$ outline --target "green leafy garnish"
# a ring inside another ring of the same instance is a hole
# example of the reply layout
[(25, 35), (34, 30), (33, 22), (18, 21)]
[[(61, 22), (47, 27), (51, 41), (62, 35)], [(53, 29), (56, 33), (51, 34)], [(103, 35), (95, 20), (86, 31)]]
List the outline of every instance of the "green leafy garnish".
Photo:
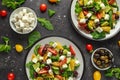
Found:
[(47, 29), (48, 30), (54, 30), (54, 28), (50, 21), (44, 18), (37, 18), (37, 19), (41, 24), (41, 25)]
[(53, 10), (49, 9), (48, 12), (49, 17), (52, 17), (56, 12)]
[(9, 44), (9, 38), (5, 37), (2, 37), (2, 38), (5, 43), (6, 44), (0, 44), (0, 52), (9, 52), (11, 50), (11, 46)]
[(94, 31), (96, 32), (91, 33), (91, 34), (94, 40), (95, 39), (100, 39), (105, 38), (105, 32), (101, 32), (101, 33)]
[(15, 9), (26, 1), (27, 0), (2, 0), (2, 5), (7, 7), (10, 8)]
[(28, 41), (28, 46), (24, 49), (26, 49), (32, 46), (35, 42), (41, 38), (41, 36), (39, 32), (37, 31), (32, 32), (29, 36)]
[(120, 80), (120, 68), (110, 68), (112, 69), (108, 69), (106, 72), (105, 76), (110, 77), (114, 77), (118, 79), (119, 80)]

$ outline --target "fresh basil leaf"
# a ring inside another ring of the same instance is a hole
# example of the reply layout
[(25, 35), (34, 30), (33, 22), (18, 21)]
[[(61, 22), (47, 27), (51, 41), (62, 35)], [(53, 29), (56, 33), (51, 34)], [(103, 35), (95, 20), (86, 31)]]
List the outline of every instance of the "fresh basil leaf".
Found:
[(0, 52), (1, 52), (5, 50), (5, 45), (4, 44), (0, 44)]
[(34, 31), (29, 35), (28, 40), (28, 46), (24, 49), (30, 48), (35, 42), (41, 38), (41, 36), (39, 32), (38, 31)]
[(35, 55), (39, 54), (38, 53), (38, 49), (39, 49), (41, 45), (36, 45), (34, 51)]
[(48, 13), (49, 17), (52, 17), (56, 12), (54, 10), (50, 9), (49, 8)]
[(91, 34), (94, 40), (95, 39), (100, 39), (105, 37), (105, 32), (103, 32), (99, 33), (95, 31), (96, 32), (91, 33)]
[(9, 38), (3, 36), (2, 38), (6, 44), (8, 44)]
[(42, 26), (46, 28), (48, 30), (54, 30), (54, 28), (51, 22), (48, 20), (44, 18), (37, 18), (38, 22), (40, 22)]

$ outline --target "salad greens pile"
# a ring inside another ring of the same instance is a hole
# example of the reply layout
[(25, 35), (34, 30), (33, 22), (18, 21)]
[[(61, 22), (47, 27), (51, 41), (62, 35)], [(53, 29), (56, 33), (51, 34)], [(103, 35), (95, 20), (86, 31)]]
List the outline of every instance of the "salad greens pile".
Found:
[(3, 5), (9, 8), (15, 9), (26, 1), (27, 0), (2, 0), (2, 5)]
[(110, 68), (112, 69), (108, 69), (106, 72), (105, 76), (109, 77), (113, 77), (113, 76), (119, 80), (120, 80), (120, 68)]
[(67, 46), (67, 45), (62, 46), (60, 42), (55, 42), (51, 41), (47, 44), (43, 45), (39, 44), (35, 46), (34, 51), (34, 53), (32, 55), (31, 61), (26, 64), (26, 67), (29, 69), (30, 77), (32, 80), (70, 80), (77, 77), (78, 75), (77, 69), (79, 68), (80, 64), (80, 63), (76, 57), (75, 56), (76, 54), (73, 47), (71, 45)]
[(117, 23), (117, 21), (119, 18), (119, 10), (116, 0), (77, 0), (75, 7), (75, 11), (77, 18), (79, 28), (85, 32), (89, 33), (90, 34), (91, 34), (94, 39), (98, 39), (105, 38), (107, 34), (110, 34), (110, 31), (114, 28)]
[(9, 44), (9, 38), (5, 37), (2, 37), (2, 38), (5, 43), (6, 44), (0, 44), (0, 52), (9, 52), (11, 50), (11, 46)]

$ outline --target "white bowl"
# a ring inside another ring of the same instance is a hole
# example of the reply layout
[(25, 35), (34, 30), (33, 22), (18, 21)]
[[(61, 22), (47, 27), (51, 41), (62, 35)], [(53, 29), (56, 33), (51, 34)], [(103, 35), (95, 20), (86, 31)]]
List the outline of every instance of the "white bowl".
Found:
[[(27, 34), (31, 32), (36, 28), (37, 24), (37, 18), (36, 14), (31, 8), (25, 7), (21, 7), (19, 8), (18, 8), (11, 13), (9, 21), (11, 27), (16, 33), (21, 34)], [(14, 23), (12, 22), (12, 18), (13, 18), (15, 14), (17, 14), (24, 9), (28, 10), (26, 11), (28, 12), (32, 12), (34, 16), (35, 20), (34, 21), (34, 25), (31, 30), (26, 32), (18, 31), (15, 27)]]
[[(109, 49), (101, 47), (102, 48), (96, 48), (98, 49), (94, 50), (91, 56), (91, 61), (94, 67), (99, 70), (105, 70), (109, 69), (112, 65), (112, 64), (114, 61), (113, 55), (111, 51)], [(112, 62), (109, 64), (111, 65), (106, 68), (100, 68), (94, 63), (93, 58), (96, 51), (101, 50), (99, 49), (103, 49), (109, 52), (109, 53), (112, 57)]]
[[(117, 34), (120, 30), (120, 25), (119, 27), (120, 23), (120, 17), (119, 20), (118, 20), (116, 25), (115, 28), (110, 31), (110, 34), (106, 34), (106, 37), (101, 39), (93, 39), (92, 36), (92, 35), (86, 33), (80, 29), (79, 30), (78, 24), (77, 17), (76, 19), (75, 9), (76, 1), (79, 1), (77, 0), (73, 0), (71, 4), (71, 9), (70, 10), (71, 16), (70, 14), (73, 26), (77, 32), (86, 38), (93, 40), (98, 41), (106, 40), (111, 38)], [(119, 8), (120, 10), (120, 4), (119, 6), (120, 2), (119, 0), (116, 0)]]

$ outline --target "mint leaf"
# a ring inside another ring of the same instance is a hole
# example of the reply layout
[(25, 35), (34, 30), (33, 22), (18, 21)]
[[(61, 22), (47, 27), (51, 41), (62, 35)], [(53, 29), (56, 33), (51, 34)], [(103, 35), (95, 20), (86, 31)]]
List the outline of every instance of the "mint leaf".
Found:
[(37, 18), (38, 22), (40, 22), (42, 26), (46, 28), (48, 30), (54, 30), (54, 28), (51, 22), (48, 20), (44, 18)]

